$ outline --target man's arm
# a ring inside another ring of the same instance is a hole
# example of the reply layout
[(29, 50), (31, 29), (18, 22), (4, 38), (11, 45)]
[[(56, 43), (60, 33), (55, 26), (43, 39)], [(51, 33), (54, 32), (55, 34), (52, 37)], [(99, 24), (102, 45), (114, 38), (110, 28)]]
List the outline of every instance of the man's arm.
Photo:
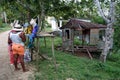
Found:
[(19, 35), (24, 43), (26, 41), (26, 37), (24, 32), (20, 32), (22, 33)]

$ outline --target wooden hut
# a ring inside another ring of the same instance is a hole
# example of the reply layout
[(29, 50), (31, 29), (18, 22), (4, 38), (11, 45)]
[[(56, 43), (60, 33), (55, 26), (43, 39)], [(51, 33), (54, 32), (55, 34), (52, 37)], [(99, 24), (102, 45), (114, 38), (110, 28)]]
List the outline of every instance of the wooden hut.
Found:
[(74, 51), (74, 40), (75, 34), (77, 31), (79, 35), (77, 35), (81, 38), (82, 42), (82, 46), (84, 46), (84, 43), (85, 41), (90, 44), (96, 45), (96, 42), (97, 44), (99, 40), (99, 36), (100, 30), (105, 30), (106, 26), (101, 24), (97, 24), (89, 22), (82, 21), (78, 19), (70, 19), (67, 23), (60, 28), (62, 31), (62, 41), (63, 45), (62, 43), (62, 48), (66, 50)]

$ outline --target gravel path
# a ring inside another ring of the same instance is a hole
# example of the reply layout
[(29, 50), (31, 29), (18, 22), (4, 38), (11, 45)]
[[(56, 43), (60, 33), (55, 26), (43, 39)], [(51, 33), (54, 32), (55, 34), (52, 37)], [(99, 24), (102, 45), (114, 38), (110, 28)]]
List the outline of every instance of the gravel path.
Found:
[(0, 80), (35, 80), (32, 78), (33, 74), (33, 68), (29, 65), (30, 66), (26, 65), (29, 70), (29, 71), (24, 73), (24, 72), (21, 71), (23, 70), (18, 71), (14, 71), (14, 66), (9, 64), (10, 63), (9, 60), (8, 47), (7, 42), (8, 32), (10, 31), (8, 31), (0, 33)]

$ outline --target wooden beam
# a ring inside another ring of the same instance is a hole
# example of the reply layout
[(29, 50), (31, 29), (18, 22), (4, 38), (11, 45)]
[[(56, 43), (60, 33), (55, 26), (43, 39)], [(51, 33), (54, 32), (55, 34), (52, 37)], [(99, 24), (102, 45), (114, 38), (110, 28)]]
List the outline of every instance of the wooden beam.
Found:
[(57, 70), (56, 59), (55, 60), (54, 49), (54, 37), (50, 37), (53, 39), (51, 39), (52, 43), (52, 50), (53, 60), (55, 67), (56, 72)]

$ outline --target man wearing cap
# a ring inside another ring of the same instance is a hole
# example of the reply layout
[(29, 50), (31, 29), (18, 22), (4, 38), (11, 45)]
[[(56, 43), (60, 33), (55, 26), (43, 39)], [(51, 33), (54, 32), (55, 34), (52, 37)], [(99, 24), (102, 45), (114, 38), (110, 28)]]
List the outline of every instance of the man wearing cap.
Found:
[(24, 43), (26, 40), (26, 39), (25, 35), (23, 31), (23, 27), (17, 23), (18, 24), (15, 24), (13, 28), (10, 32), (8, 38), (8, 44), (11, 44), (12, 42), (12, 49), (14, 60), (14, 62), (15, 70), (19, 70), (18, 66), (17, 65), (18, 57), (20, 60), (20, 61), (23, 71), (24, 72), (29, 71), (25, 68), (24, 61), (24, 54), (25, 50)]

